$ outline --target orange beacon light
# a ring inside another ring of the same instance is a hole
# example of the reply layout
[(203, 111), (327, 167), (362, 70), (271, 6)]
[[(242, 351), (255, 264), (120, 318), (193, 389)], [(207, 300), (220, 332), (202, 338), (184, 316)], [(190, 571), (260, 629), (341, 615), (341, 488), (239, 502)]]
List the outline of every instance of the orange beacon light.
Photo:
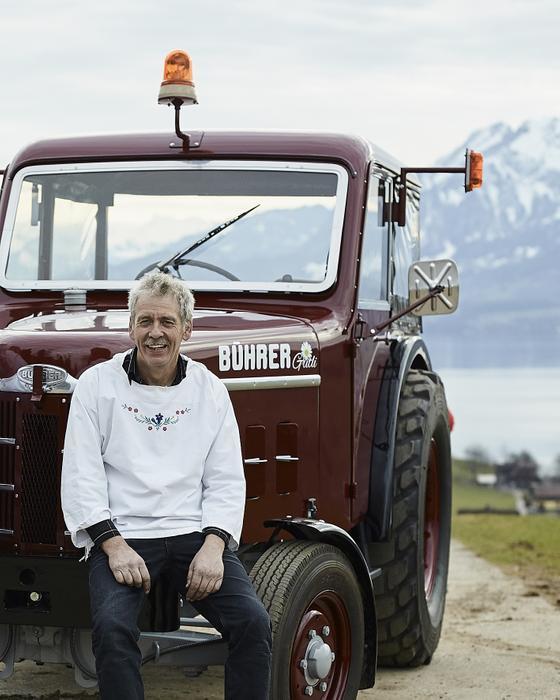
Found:
[(183, 105), (190, 105), (198, 103), (196, 96), (192, 72), (192, 63), (190, 57), (185, 51), (179, 50), (174, 50), (167, 55), (164, 62), (164, 67), (163, 80), (161, 84), (158, 99), (158, 103), (170, 104), (175, 100), (180, 100)]
[(466, 154), (465, 183), (465, 192), (469, 192), (482, 186), (483, 180), (483, 157), (482, 153), (468, 150)]

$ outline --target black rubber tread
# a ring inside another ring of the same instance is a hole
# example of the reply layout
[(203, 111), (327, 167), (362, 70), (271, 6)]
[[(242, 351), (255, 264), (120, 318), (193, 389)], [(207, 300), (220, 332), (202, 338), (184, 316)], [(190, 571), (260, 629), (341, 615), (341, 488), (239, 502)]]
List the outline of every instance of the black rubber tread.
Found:
[[(378, 621), (379, 647), (378, 665), (394, 667), (413, 667), (428, 663), (437, 646), (440, 637), (446, 593), (451, 510), (450, 493), (450, 461), (448, 415), (443, 387), (437, 375), (427, 371), (411, 370), (402, 389), (399, 405), (394, 463), (393, 518), (392, 536), (389, 542), (370, 545), (370, 558), (373, 565), (382, 567), (382, 575), (374, 583)], [(429, 613), (425, 598), (423, 579), (423, 502), (426, 485), (427, 451), (433, 434), (437, 434), (440, 473), (441, 522), (438, 575)]]
[(313, 546), (314, 543), (296, 540), (291, 542), (283, 542), (277, 543), (270, 547), (257, 562), (250, 573), (253, 584), (259, 596), (267, 608), (289, 566), (301, 553)]
[(289, 665), (292, 634), (299, 624), (298, 609), (305, 598), (302, 594), (319, 565), (332, 564), (339, 582), (343, 581), (347, 592), (346, 600), (353, 638), (352, 664), (347, 685), (343, 696), (344, 700), (356, 697), (361, 676), (362, 656), (360, 652), (364, 644), (364, 619), (361, 592), (351, 563), (340, 550), (329, 544), (299, 540), (275, 544), (263, 554), (249, 573), (253, 584), (271, 618), (273, 639), (272, 700), (287, 700), (289, 692), (284, 674)]
[[(298, 583), (298, 574), (307, 567), (310, 559), (323, 552), (336, 551), (332, 546), (318, 543), (303, 541), (294, 541), (274, 544), (257, 563), (253, 568), (250, 575), (257, 593), (268, 611), (271, 618), (273, 633), (276, 631), (291, 589)], [(349, 562), (347, 567), (351, 568)]]

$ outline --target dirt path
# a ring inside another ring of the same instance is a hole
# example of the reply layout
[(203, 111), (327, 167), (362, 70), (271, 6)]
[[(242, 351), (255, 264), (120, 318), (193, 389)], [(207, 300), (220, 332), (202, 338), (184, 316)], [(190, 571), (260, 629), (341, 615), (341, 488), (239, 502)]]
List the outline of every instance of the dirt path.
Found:
[(490, 700), (516, 699), (531, 700), (560, 700), (560, 607), (554, 607), (543, 598), (534, 595), (521, 580), (503, 574), (499, 569), (476, 556), (457, 542), (453, 542), (447, 602), (442, 640), (430, 666), (412, 671), (380, 671), (375, 689), (361, 692), (358, 699), (379, 697), (400, 700), (436, 699), (440, 698)]
[[(497, 568), (478, 558), (455, 541), (452, 547), (451, 571), (444, 632), (437, 652), (430, 666), (410, 671), (379, 671), (376, 688), (359, 693), (358, 699), (383, 698), (390, 700), (454, 699), (499, 700), (560, 700), (560, 607), (554, 607), (543, 598), (534, 596), (522, 581), (505, 575)], [(70, 669), (44, 666), (40, 667), (26, 662), (17, 665), (17, 671), (9, 681), (0, 681), (0, 697), (14, 700), (97, 697), (97, 695), (76, 690)], [(198, 679), (187, 679), (177, 670), (150, 666), (145, 672), (146, 700), (217, 700), (223, 697), (222, 690), (223, 677), (221, 669), (212, 669)]]

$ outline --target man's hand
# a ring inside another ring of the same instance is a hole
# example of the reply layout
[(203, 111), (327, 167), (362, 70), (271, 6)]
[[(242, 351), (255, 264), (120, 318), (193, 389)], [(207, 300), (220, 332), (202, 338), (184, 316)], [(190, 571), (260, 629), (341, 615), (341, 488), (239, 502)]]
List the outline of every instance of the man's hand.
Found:
[(188, 600), (193, 601), (200, 600), (219, 589), (222, 585), (224, 569), (222, 557), (225, 544), (221, 538), (210, 533), (193, 559), (188, 571), (186, 586), (186, 595)]
[(143, 587), (146, 594), (150, 592), (150, 576), (144, 561), (126, 542), (122, 536), (116, 536), (108, 539), (101, 543), (100, 547), (108, 557), (108, 564), (117, 582), (128, 586)]

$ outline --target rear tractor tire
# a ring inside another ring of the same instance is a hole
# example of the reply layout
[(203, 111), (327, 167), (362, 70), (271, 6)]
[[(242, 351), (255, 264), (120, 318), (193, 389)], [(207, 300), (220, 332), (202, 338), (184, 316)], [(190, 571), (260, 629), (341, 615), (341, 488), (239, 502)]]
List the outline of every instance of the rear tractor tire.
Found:
[(371, 563), (382, 568), (382, 576), (374, 582), (378, 620), (379, 646), (378, 665), (394, 667), (413, 667), (430, 663), (440, 638), (446, 597), (451, 523), (451, 459), (448, 414), (443, 386), (438, 376), (428, 371), (411, 370), (404, 383), (399, 402), (394, 463), (393, 492), (392, 535), (388, 542), (370, 544), (369, 551)]
[(273, 652), (270, 700), (292, 700), (313, 696), (326, 700), (351, 700), (356, 698), (361, 677), (364, 643), (364, 615), (361, 591), (351, 564), (342, 552), (331, 545), (304, 541), (291, 541), (275, 544), (262, 555), (251, 571), (252, 581), (271, 618), (273, 635)]

